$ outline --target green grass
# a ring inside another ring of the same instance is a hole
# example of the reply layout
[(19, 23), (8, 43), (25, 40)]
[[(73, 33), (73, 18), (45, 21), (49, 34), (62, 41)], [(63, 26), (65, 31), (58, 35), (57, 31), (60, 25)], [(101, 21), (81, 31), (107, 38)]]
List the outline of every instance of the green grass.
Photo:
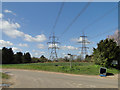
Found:
[[(10, 64), (2, 65), (2, 68), (17, 69), (22, 69), (37, 70), (49, 71), (56, 72), (68, 73), (75, 74), (79, 74), (94, 75), (99, 75), (99, 70), (101, 66), (97, 65), (95, 65), (92, 63), (78, 62), (73, 62), (72, 64), (72, 68), (70, 69), (69, 63), (62, 63), (58, 62), (60, 63), (38, 63), (24, 64)], [(106, 70), (108, 71), (106, 72), (116, 74), (118, 73), (118, 70), (111, 68)], [(55, 66), (55, 65), (59, 65), (60, 66)]]
[(0, 72), (0, 77), (2, 77), (2, 79), (9, 79), (11, 77), (7, 74), (3, 73)]

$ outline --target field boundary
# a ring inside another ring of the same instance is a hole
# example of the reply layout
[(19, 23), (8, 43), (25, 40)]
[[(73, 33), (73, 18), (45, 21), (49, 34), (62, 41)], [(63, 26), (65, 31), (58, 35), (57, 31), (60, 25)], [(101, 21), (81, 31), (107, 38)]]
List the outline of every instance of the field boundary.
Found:
[(76, 74), (72, 74), (59, 72), (48, 71), (38, 70), (34, 70), (30, 69), (32, 70), (24, 69), (7, 69), (3, 68), (2, 70), (4, 71), (5, 70), (16, 70), (17, 71), (18, 70), (27, 71), (40, 72), (48, 73), (55, 74), (53, 73), (58, 74), (62, 74), (72, 76), (77, 76), (88, 77), (92, 77), (90, 78), (95, 77), (99, 79), (118, 79), (118, 74), (116, 74), (113, 76), (101, 77), (98, 75), (93, 75), (79, 74), (80, 75)]

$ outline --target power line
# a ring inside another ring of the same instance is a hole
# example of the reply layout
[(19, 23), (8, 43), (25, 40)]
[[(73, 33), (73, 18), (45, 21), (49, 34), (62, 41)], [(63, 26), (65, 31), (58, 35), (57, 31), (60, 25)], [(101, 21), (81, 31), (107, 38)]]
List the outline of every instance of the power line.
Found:
[(60, 16), (63, 8), (64, 6), (64, 1), (61, 5), (60, 9), (57, 16), (54, 24), (52, 28), (53, 33), (56, 26)]
[(100, 36), (110, 32), (115, 31), (118, 27), (115, 28), (110, 30), (102, 33), (100, 33), (96, 35), (89, 38), (89, 40), (95, 39), (96, 38)]
[[(78, 18), (83, 14), (90, 4), (90, 2), (88, 2), (85, 6), (79, 13), (72, 21), (63, 32), (61, 35), (61, 36), (66, 32), (69, 30), (69, 29)], [(91, 1), (92, 0), (90, 0), (90, 1)]]
[(96, 19), (92, 22), (84, 27), (83, 29), (78, 32), (76, 32), (73, 36), (80, 32), (84, 32), (83, 31), (85, 32), (85, 30), (92, 26), (94, 23), (95, 25), (97, 21), (98, 22), (111, 13), (115, 10), (116, 10), (117, 7), (115, 7), (109, 10), (109, 11), (105, 13), (101, 16)]
[(82, 31), (84, 31), (91, 26), (102, 19), (106, 16), (113, 12), (115, 10), (116, 10), (117, 7), (115, 7), (113, 8), (107, 12), (105, 13), (101, 16), (95, 20), (94, 21), (83, 28)]

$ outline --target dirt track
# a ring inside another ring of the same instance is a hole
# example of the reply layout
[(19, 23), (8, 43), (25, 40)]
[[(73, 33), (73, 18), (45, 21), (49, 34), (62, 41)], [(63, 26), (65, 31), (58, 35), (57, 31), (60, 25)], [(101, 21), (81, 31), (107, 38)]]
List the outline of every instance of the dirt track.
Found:
[(78, 75), (73, 75), (60, 73), (50, 72), (39, 71), (29, 70), (20, 70), (10, 69), (6, 69), (8, 70), (3, 70), (3, 72), (5, 72), (13, 76), (14, 78), (14, 85), (11, 87), (16, 88), (118, 88), (118, 78), (116, 77), (110, 77), (102, 78), (98, 76), (94, 76)]

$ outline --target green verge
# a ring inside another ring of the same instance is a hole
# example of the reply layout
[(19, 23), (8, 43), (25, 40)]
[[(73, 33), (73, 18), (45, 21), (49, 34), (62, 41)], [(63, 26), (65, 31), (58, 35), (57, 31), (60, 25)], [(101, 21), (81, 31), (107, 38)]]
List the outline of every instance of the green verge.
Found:
[[(11, 69), (21, 69), (36, 70), (48, 71), (55, 72), (60, 72), (64, 73), (77, 74), (92, 75), (99, 75), (99, 70), (101, 66), (93, 64), (94, 63), (79, 62), (72, 62), (72, 68), (70, 68), (69, 63), (62, 63), (59, 62), (55, 63), (38, 63), (22, 64), (6, 64), (2, 65), (2, 68)], [(110, 69), (107, 69), (108, 74), (109, 73), (118, 74), (118, 70), (113, 68), (108, 68)]]
[(2, 76), (2, 79), (9, 79), (11, 77), (7, 74), (3, 73), (0, 72), (0, 79)]

